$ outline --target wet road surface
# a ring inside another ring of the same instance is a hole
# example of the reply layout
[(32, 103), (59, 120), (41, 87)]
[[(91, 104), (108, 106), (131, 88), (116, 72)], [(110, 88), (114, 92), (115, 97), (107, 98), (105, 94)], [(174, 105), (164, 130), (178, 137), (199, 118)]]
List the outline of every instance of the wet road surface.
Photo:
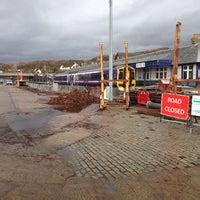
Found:
[(199, 199), (200, 177), (200, 139), (200, 130), (196, 128), (192, 135), (188, 133), (184, 126), (166, 123), (160, 123), (158, 118), (134, 114), (134, 108), (129, 111), (125, 111), (120, 108), (111, 108), (103, 112), (97, 112), (99, 105), (93, 105), (78, 113), (63, 113), (54, 109), (45, 103), (50, 99), (47, 95), (38, 95), (25, 90), (0, 86), (0, 184), (0, 199), (25, 199), (71, 199), (75, 200), (102, 199), (114, 199), (118, 200), (125, 199), (182, 199)]

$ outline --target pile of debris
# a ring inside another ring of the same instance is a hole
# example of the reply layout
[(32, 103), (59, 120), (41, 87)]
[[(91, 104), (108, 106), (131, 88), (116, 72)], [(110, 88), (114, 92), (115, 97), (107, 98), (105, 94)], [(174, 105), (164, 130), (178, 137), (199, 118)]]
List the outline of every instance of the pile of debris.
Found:
[(66, 112), (80, 112), (80, 111), (88, 106), (93, 103), (97, 103), (99, 99), (95, 96), (87, 91), (81, 91), (75, 90), (69, 93), (60, 94), (60, 95), (56, 97), (52, 97), (49, 101), (48, 104), (53, 105), (55, 105), (55, 108)]

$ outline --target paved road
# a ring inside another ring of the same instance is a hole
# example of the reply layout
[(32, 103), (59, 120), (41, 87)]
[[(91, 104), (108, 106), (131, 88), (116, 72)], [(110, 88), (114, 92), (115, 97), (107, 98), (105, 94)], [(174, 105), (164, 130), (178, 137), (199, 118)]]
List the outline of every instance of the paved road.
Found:
[(0, 87), (0, 112), (1, 116), (3, 113), (13, 112), (11, 111), (16, 111), (16, 107), (13, 100), (12, 96), (11, 96), (9, 91), (10, 89), (10, 87), (5, 87), (5, 88), (1, 86)]
[(40, 95), (11, 87), (0, 87), (0, 192), (0, 199), (86, 199), (131, 199), (195, 199), (199, 199), (200, 177), (200, 138), (200, 131), (197, 127), (193, 134), (189, 133), (183, 125), (179, 125), (167, 123), (160, 123), (158, 118), (136, 114), (134, 108), (129, 111), (125, 111), (120, 108), (109, 108), (103, 112), (97, 112), (98, 105), (90, 106), (78, 114), (64, 113), (55, 110), (46, 104), (49, 97), (45, 95)]

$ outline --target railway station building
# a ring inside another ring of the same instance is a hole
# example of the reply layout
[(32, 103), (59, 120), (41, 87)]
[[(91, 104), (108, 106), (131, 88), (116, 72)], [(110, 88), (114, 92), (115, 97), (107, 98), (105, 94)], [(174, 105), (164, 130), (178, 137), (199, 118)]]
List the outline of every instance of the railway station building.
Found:
[[(173, 56), (173, 49), (163, 49), (149, 53), (144, 52), (135, 56), (129, 57), (129, 64), (135, 68), (136, 72), (136, 78), (137, 86), (148, 85), (152, 85), (157, 83), (161, 79), (170, 79), (172, 70)], [(179, 79), (200, 79), (200, 43), (198, 43), (193, 45), (180, 48), (179, 55), (178, 78)], [(182, 85), (197, 86), (197, 83), (193, 82), (188, 83), (183, 81)], [(114, 63), (117, 65), (121, 64), (120, 60)]]

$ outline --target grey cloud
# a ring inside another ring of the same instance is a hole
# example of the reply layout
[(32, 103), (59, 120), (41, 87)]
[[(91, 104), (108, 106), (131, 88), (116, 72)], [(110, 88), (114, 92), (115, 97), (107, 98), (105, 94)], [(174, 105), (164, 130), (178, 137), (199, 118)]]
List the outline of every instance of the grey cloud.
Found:
[[(57, 1), (53, 0), (37, 0), (33, 1), (21, 0), (1, 0), (0, 3), (0, 62), (13, 62), (26, 60), (49, 59), (87, 58), (98, 55), (98, 42), (103, 41), (105, 44), (105, 54), (108, 50), (108, 0), (99, 1), (97, 0), (61, 0)], [(113, 0), (114, 4), (114, 51), (123, 51), (123, 40), (129, 40), (129, 51), (134, 51), (157, 47), (168, 46), (173, 46), (175, 23), (179, 20), (183, 22), (182, 31), (182, 44), (186, 45), (190, 40), (192, 33), (199, 32), (200, 10), (200, 0), (179, 0), (175, 1), (171, 0), (155, 0), (151, 1), (145, 0)]]

